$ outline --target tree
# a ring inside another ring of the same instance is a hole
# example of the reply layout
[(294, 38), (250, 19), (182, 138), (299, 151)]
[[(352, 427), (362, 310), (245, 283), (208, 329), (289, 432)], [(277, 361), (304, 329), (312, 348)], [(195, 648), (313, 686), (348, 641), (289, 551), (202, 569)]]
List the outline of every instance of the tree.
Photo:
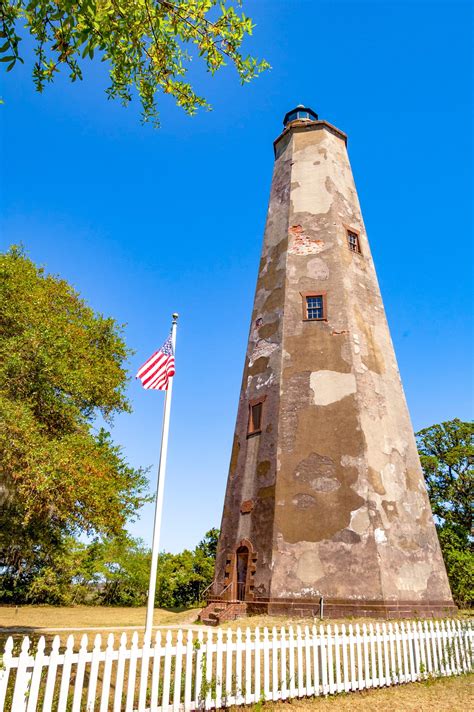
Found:
[(21, 40), (19, 25), (23, 23), (33, 39), (36, 58), (33, 73), (34, 84), (41, 93), (47, 83), (52, 81), (61, 68), (66, 68), (72, 81), (82, 78), (83, 60), (92, 59), (96, 53), (109, 65), (110, 85), (107, 90), (108, 98), (119, 98), (124, 105), (130, 102), (134, 93), (140, 97), (144, 120), (152, 120), (158, 125), (156, 97), (158, 91), (170, 94), (187, 113), (194, 114), (198, 107), (209, 107), (205, 99), (197, 94), (185, 80), (192, 57), (189, 50), (193, 48), (212, 75), (228, 61), (235, 66), (242, 83), (248, 82), (269, 66), (267, 62), (243, 56), (241, 50), (245, 36), (253, 34), (252, 20), (236, 10), (242, 0), (85, 0), (79, 3), (72, 0), (3, 0), (0, 4), (1, 61), (7, 63), (7, 72), (23, 59), (20, 52)]
[(210, 559), (214, 561), (216, 557), (218, 540), (219, 536), (219, 529), (213, 528), (206, 532), (203, 539), (197, 544), (196, 551), (202, 552), (205, 557)]
[(474, 497), (474, 449), (473, 445), (474, 423), (456, 419), (424, 429), (417, 433), (418, 449), (443, 554), (454, 598), (459, 605), (472, 605), (474, 597), (474, 566), (472, 504)]
[(212, 581), (214, 572), (216, 550), (219, 531), (214, 528), (207, 532), (202, 540), (193, 551), (185, 550), (179, 554), (161, 553), (159, 558), (157, 582), (156, 604), (162, 607), (185, 607), (201, 603), (203, 592)]
[(95, 313), (64, 280), (44, 273), (17, 247), (0, 256), (0, 487), (2, 510), (0, 520), (0, 562), (13, 590), (30, 579), (44, 558), (46, 563), (65, 536), (82, 532), (116, 536), (122, 533), (126, 522), (133, 517), (146, 498), (147, 481), (143, 470), (131, 468), (104, 428), (94, 428), (95, 418), (100, 415), (107, 424), (116, 413), (131, 411), (125, 395), (127, 375), (124, 364), (129, 354), (122, 336), (122, 329), (114, 320)]
[(147, 599), (151, 558), (151, 551), (146, 548), (141, 540), (136, 540), (128, 536), (120, 536), (100, 542), (95, 545), (96, 575), (99, 585), (97, 592), (96, 601), (104, 605), (138, 606), (146, 605)]

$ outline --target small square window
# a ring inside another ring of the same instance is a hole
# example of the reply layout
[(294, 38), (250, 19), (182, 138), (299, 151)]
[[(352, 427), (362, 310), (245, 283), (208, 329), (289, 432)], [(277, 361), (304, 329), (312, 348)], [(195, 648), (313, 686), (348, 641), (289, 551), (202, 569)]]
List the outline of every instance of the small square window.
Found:
[(262, 426), (263, 405), (265, 397), (259, 398), (261, 399), (251, 401), (249, 404), (249, 410), (248, 429), (247, 434), (250, 435), (256, 434), (261, 432)]
[(359, 237), (356, 233), (350, 230), (347, 230), (347, 239), (349, 248), (352, 252), (359, 253), (361, 252), (360, 246)]
[(326, 301), (325, 294), (319, 294), (307, 293), (302, 295), (303, 299), (303, 320), (326, 320)]

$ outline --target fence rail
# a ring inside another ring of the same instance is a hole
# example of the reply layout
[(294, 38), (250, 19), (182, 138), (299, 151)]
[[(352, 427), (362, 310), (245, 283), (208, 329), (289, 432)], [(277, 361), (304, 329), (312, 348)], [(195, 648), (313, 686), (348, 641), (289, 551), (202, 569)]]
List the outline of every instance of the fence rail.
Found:
[(25, 636), (17, 652), (12, 638), (8, 638), (0, 667), (0, 712), (70, 712), (122, 712), (209, 709), (256, 703), (261, 700), (283, 700), (291, 698), (338, 693), (410, 682), (432, 676), (460, 674), (471, 670), (474, 632), (472, 623), (448, 620), (439, 622), (415, 622), (361, 625), (291, 626), (278, 629), (228, 630), (168, 633), (163, 637), (159, 631), (151, 643), (144, 639), (140, 646), (138, 634), (134, 633), (129, 644), (125, 633), (116, 641), (111, 633), (104, 648), (99, 634), (90, 649), (87, 636), (83, 636), (77, 649), (72, 634), (61, 652), (59, 636), (54, 637), (48, 653), (44, 636), (39, 639), (34, 649), (29, 638)]

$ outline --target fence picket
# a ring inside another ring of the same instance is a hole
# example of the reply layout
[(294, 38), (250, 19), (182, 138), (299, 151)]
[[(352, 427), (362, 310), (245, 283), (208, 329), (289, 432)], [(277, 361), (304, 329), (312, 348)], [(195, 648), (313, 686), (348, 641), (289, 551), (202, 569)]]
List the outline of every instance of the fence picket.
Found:
[(405, 624), (402, 622), (400, 626), (402, 648), (403, 658), (403, 681), (407, 683), (410, 679), (410, 673), (408, 656), (407, 637), (405, 628)]
[(319, 634), (320, 651), (321, 667), (321, 680), (322, 694), (327, 695), (329, 691), (328, 680), (327, 661), (327, 657), (326, 638), (324, 633), (324, 629), (322, 625), (320, 625)]
[(462, 669), (461, 667), (457, 635), (457, 630), (454, 621), (449, 621), (452, 644), (454, 652), (455, 662), (455, 666), (454, 670), (456, 674), (460, 673)]
[(339, 629), (337, 623), (334, 628), (334, 640), (335, 662), (336, 688), (337, 693), (343, 691), (343, 686), (341, 676), (341, 657), (340, 642)]
[(417, 626), (417, 634), (419, 645), (420, 664), (419, 673), (420, 679), (422, 680), (426, 678), (427, 664), (426, 659), (426, 655), (424, 635), (423, 627), (421, 621), (418, 621)]
[(369, 661), (369, 646), (367, 626), (364, 622), (362, 628), (363, 640), (364, 662), (364, 670), (365, 676), (364, 682), (366, 690), (371, 687), (371, 683)]
[(456, 644), (456, 636), (455, 629), (453, 621), (449, 620), (447, 622), (450, 644), (452, 651), (452, 674), (455, 675), (459, 673), (459, 656)]
[[(242, 653), (243, 649), (242, 640), (242, 632), (240, 626), (236, 633), (236, 699), (235, 704), (241, 704), (244, 702), (243, 689), (242, 664)], [(267, 646), (267, 654), (269, 654), (269, 646)], [(267, 632), (267, 639), (268, 637), (268, 631), (266, 628)]]
[(411, 625), (409, 620), (406, 625), (407, 629), (407, 643), (409, 655), (410, 677), (410, 681), (417, 681), (417, 676), (415, 667), (414, 648), (414, 638)]
[(390, 651), (390, 678), (393, 683), (397, 684), (399, 680), (398, 678), (396, 658), (395, 641), (395, 635), (393, 625), (391, 621), (388, 625), (389, 651)]
[(216, 653), (216, 708), (220, 708), (222, 705), (223, 671), (223, 651), (224, 647), (223, 640), (223, 631), (219, 628), (217, 632)]
[(376, 667), (375, 637), (373, 624), (371, 622), (369, 625), (370, 657), (370, 666), (371, 672), (370, 676), (371, 678), (371, 687), (378, 687), (378, 679)]
[(414, 649), (415, 665), (415, 670), (416, 680), (420, 680), (424, 677), (421, 670), (424, 670), (424, 666), (422, 654), (422, 640), (420, 632), (420, 628), (417, 623), (413, 622), (412, 626), (413, 632), (413, 645)]
[(433, 662), (433, 671), (437, 676), (440, 672), (440, 668), (438, 658), (437, 646), (436, 641), (436, 635), (434, 626), (433, 621), (429, 621), (430, 641), (430, 645), (432, 654)]
[[(105, 660), (102, 684), (100, 708), (100, 712), (107, 712), (109, 709), (109, 698), (111, 678), (111, 674), (114, 655), (114, 636), (111, 632), (108, 637), (106, 650), (105, 653)], [(73, 647), (73, 640), (72, 645)]]
[(276, 627), (273, 627), (272, 632), (272, 685), (271, 698), (274, 702), (280, 698), (279, 684), (278, 667), (278, 653), (280, 645), (279, 646), (280, 641), (278, 640), (277, 631)]
[(353, 627), (351, 623), (348, 628), (349, 632), (349, 650), (350, 672), (350, 689), (355, 690), (357, 689), (356, 673), (355, 664), (355, 640), (354, 636)]
[(254, 632), (254, 673), (255, 681), (254, 685), (255, 703), (259, 702), (261, 695), (261, 646), (260, 629), (257, 625)]
[(72, 662), (72, 660), (74, 653), (74, 636), (69, 635), (66, 642), (66, 647), (63, 659), (62, 668), (60, 689), (58, 701), (58, 710), (66, 709), (69, 691)]
[(250, 705), (253, 700), (252, 687), (252, 669), (251, 665), (252, 655), (252, 649), (251, 632), (249, 627), (246, 627), (245, 636), (245, 703)]
[(232, 629), (228, 627), (227, 631), (226, 650), (226, 673), (225, 694), (226, 706), (230, 706), (233, 702), (232, 676), (233, 674), (233, 654)]
[(396, 658), (396, 665), (395, 672), (397, 684), (401, 684), (404, 680), (403, 675), (403, 667), (401, 647), (401, 641), (399, 624), (395, 622), (394, 627), (394, 635)]
[[(192, 686), (193, 660), (193, 634), (191, 630), (188, 630), (187, 634), (186, 651), (186, 662), (184, 700), (184, 712), (190, 712), (191, 708)], [(151, 712), (156, 712), (152, 702), (152, 707)]]
[(448, 628), (447, 621), (442, 621), (441, 623), (443, 640), (442, 642), (445, 653), (446, 659), (446, 674), (450, 676), (453, 674), (455, 666), (454, 654), (454, 650), (451, 639), (450, 633), (450, 629)]
[(263, 633), (263, 658), (264, 666), (263, 664), (264, 678), (264, 698), (267, 702), (270, 698), (270, 692), (269, 681), (270, 677), (269, 664), (269, 650), (270, 646), (269, 641), (269, 634), (268, 629), (269, 628), (265, 627)]
[(56, 680), (59, 652), (60, 640), (59, 636), (55, 636), (52, 643), (51, 651), (49, 657), (48, 671), (44, 698), (43, 703), (43, 712), (48, 712), (51, 710), (54, 691)]
[(423, 624), (424, 636), (425, 647), (427, 664), (427, 673), (430, 674), (433, 672), (433, 667), (429, 635), (430, 635), (427, 621), (425, 620)]
[(304, 688), (303, 665), (303, 643), (301, 630), (301, 626), (298, 624), (296, 634), (296, 646), (297, 674), (297, 681), (298, 697), (304, 696), (305, 692)]
[(391, 668), (390, 664), (389, 641), (389, 636), (387, 626), (385, 622), (382, 625), (383, 650), (384, 666), (384, 670), (385, 684), (389, 687), (391, 684)]
[[(35, 655), (33, 668), (28, 698), (27, 712), (35, 712), (37, 705), (39, 691), (44, 662), (45, 654), (44, 654), (46, 642), (44, 636), (41, 636), (38, 641), (37, 646), (36, 655)], [(0, 705), (0, 709), (4, 709), (2, 705)]]
[(212, 683), (213, 661), (213, 631), (210, 629), (207, 634), (205, 666), (206, 672), (206, 688), (205, 701), (205, 709), (208, 710), (212, 708)]
[(334, 694), (336, 690), (334, 675), (333, 650), (333, 641), (331, 631), (331, 626), (332, 625), (328, 624), (326, 630), (327, 659), (328, 677), (328, 690), (330, 694)]
[(173, 712), (179, 712), (181, 705), (181, 695), (182, 673), (182, 662), (184, 649), (183, 642), (183, 631), (178, 629), (177, 635), (175, 659), (174, 683), (173, 696)]
[(440, 670), (442, 675), (446, 675), (446, 671), (444, 655), (443, 647), (441, 643), (441, 631), (439, 625), (439, 621), (435, 621), (436, 639), (436, 643), (438, 650), (438, 659)]
[(461, 669), (464, 673), (466, 670), (466, 653), (464, 637), (462, 633), (462, 629), (459, 621), (458, 620), (456, 625), (457, 631), (457, 636), (460, 654), (461, 665)]
[[(203, 632), (199, 631), (196, 644), (195, 669), (195, 686), (194, 699), (196, 707), (202, 704), (201, 695), (202, 678), (203, 656)], [(165, 709), (165, 704), (162, 700), (162, 708)]]
[(171, 682), (171, 673), (172, 651), (172, 636), (171, 631), (167, 631), (166, 636), (164, 661), (163, 682), (163, 690), (162, 707), (164, 710), (168, 710), (170, 696)]
[(132, 636), (131, 642), (129, 662), (128, 677), (127, 692), (125, 706), (125, 712), (132, 712), (134, 704), (135, 692), (136, 673), (138, 654), (138, 633), (135, 631)]
[(287, 683), (287, 647), (286, 628), (282, 627), (280, 632), (281, 654), (280, 652), (281, 674), (281, 699), (287, 699), (289, 693)]
[(304, 630), (305, 656), (305, 662), (306, 684), (306, 695), (309, 696), (314, 694), (314, 688), (312, 683), (311, 670), (311, 641), (309, 629), (309, 625), (306, 625)]
[[(127, 637), (126, 633), (122, 633), (120, 637), (120, 642), (118, 652), (117, 666), (115, 678), (114, 704), (113, 708), (113, 712), (119, 712), (122, 708), (122, 698), (124, 683), (125, 660), (126, 660), (128, 652), (127, 645)], [(79, 706), (72, 712), (80, 712), (80, 703)]]
[(313, 655), (313, 667), (315, 695), (318, 696), (321, 694), (320, 676), (320, 668), (319, 664), (320, 654), (320, 642), (318, 637), (317, 630), (315, 625), (313, 625), (312, 628)]
[[(138, 697), (138, 712), (145, 712), (147, 705), (147, 693), (149, 673), (149, 662), (151, 654), (151, 633), (148, 635), (144, 635), (142, 645), (140, 675)], [(101, 707), (100, 712), (107, 712), (107, 707), (103, 711)]]
[(359, 624), (356, 624), (355, 629), (356, 641), (357, 663), (357, 686), (359, 690), (363, 689), (365, 685), (364, 677), (363, 673), (362, 652), (362, 639)]
[(11, 636), (7, 638), (2, 659), (2, 669), (0, 669), (0, 709), (4, 709), (4, 704), (7, 692), (10, 675), (10, 671), (12, 667), (13, 650), (14, 644), (13, 639)]
[(375, 628), (376, 647), (377, 653), (377, 667), (378, 675), (377, 673), (378, 681), (378, 686), (385, 686), (385, 678), (383, 666), (382, 647), (382, 638), (379, 623), (376, 623)]
[(464, 652), (464, 668), (465, 672), (469, 672), (472, 668), (473, 656), (472, 658), (473, 650), (473, 634), (474, 632), (472, 627), (462, 630), (460, 622), (458, 622), (461, 632), (461, 638), (463, 646)]
[(342, 623), (341, 630), (341, 635), (342, 657), (342, 679), (344, 692), (349, 692), (350, 688), (351, 689), (349, 677), (349, 671), (347, 659), (347, 637), (346, 626)]
[(28, 673), (28, 664), (30, 657), (29, 652), (30, 644), (30, 640), (27, 635), (22, 641), (21, 650), (18, 660), (17, 674), (16, 681), (15, 690), (12, 703), (12, 709), (16, 712), (24, 712), (26, 708), (31, 677), (31, 673)]
[(85, 633), (81, 638), (81, 640), (78, 655), (78, 659), (75, 678), (72, 709), (72, 712), (80, 712), (82, 705), (82, 699), (84, 691), (84, 684), (85, 668), (89, 653), (88, 652), (88, 637)]

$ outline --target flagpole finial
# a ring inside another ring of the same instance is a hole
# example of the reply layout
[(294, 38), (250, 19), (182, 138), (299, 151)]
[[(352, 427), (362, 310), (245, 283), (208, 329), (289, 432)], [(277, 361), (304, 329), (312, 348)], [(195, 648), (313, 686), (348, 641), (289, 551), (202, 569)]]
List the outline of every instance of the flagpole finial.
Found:
[(177, 322), (179, 315), (178, 313), (173, 313), (172, 315), (173, 323), (177, 323)]

